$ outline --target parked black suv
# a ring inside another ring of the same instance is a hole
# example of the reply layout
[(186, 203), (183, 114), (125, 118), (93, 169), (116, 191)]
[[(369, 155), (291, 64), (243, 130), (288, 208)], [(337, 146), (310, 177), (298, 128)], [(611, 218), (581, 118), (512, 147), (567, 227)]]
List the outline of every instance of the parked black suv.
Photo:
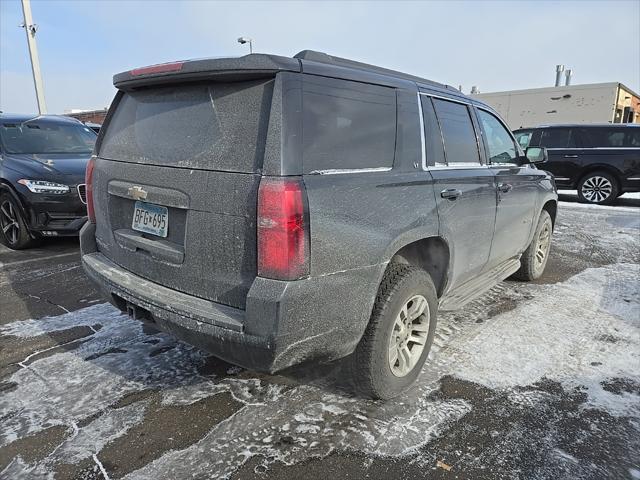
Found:
[(273, 372), (304, 361), (329, 361), (352, 354), (347, 362), (358, 392), (387, 399), (410, 385), (420, 372), (433, 340), (438, 309), (456, 309), (512, 274), (529, 281), (541, 275), (547, 261), (558, 201), (552, 177), (531, 164), (545, 159), (544, 149), (530, 148), (526, 157), (494, 110), (449, 87), (412, 76), (306, 50), (292, 58), (255, 54), (237, 58), (180, 62), (137, 69), (113, 77), (118, 91), (99, 136), (95, 155), (87, 169), (89, 221), (80, 233), (83, 267), (116, 306), (222, 358), (249, 368)]
[(77, 235), (86, 220), (84, 174), (96, 140), (96, 134), (77, 120), (62, 116), (39, 116), (0, 114), (0, 241), (12, 249), (20, 249), (28, 247), (34, 239), (44, 236), (56, 236)]
[(543, 168), (553, 174), (557, 183), (560, 188), (577, 189), (580, 201), (599, 204), (611, 204), (623, 193), (640, 191), (640, 125), (631, 124), (611, 125), (551, 125), (528, 129), (518, 129), (514, 133), (519, 143), (523, 148), (530, 146), (546, 147), (550, 159)]

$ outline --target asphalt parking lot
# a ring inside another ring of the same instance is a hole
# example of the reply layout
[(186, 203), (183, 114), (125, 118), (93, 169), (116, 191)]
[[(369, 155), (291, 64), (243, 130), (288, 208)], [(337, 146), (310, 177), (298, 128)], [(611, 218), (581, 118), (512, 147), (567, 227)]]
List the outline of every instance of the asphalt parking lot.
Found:
[(534, 284), (506, 281), (458, 313), (441, 315), (433, 353), (416, 385), (403, 397), (387, 403), (357, 399), (341, 389), (339, 364), (266, 376), (236, 368), (123, 316), (100, 298), (82, 273), (75, 240), (50, 241), (34, 250), (15, 253), (0, 246), (0, 478), (114, 478), (149, 479), (202, 478), (259, 479), (263, 478), (590, 479), (640, 479), (640, 199), (623, 197), (619, 207), (600, 207), (577, 204), (573, 195), (563, 194), (549, 263), (544, 277)]

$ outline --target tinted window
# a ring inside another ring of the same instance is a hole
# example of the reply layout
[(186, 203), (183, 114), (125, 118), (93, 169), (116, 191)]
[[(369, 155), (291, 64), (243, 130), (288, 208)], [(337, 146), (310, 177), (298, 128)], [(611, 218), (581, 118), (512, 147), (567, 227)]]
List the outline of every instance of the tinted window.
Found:
[(478, 110), (480, 121), (482, 125), (489, 154), (490, 163), (514, 163), (518, 155), (514, 142), (509, 132), (494, 115), (482, 110)]
[(571, 129), (563, 128), (552, 128), (543, 130), (542, 133), (539, 146), (549, 148), (570, 148), (575, 147), (574, 135), (572, 135)]
[(520, 146), (524, 149), (528, 147), (531, 140), (532, 135), (533, 131), (520, 131), (515, 133), (514, 134), (516, 140)]
[(272, 82), (255, 81), (229, 84), (204, 84), (166, 87), (127, 92), (121, 98), (107, 126), (100, 148), (100, 156), (110, 159), (169, 166), (229, 171), (252, 172), (261, 166), (272, 88)]
[(591, 127), (578, 129), (587, 146), (596, 147), (640, 147), (640, 128), (630, 127), (632, 128), (608, 127)]
[(423, 118), (425, 133), (425, 138), (427, 158), (427, 165), (431, 166), (440, 165), (446, 165), (442, 140), (442, 136), (431, 98), (421, 94), (421, 101), (423, 113)]
[(448, 165), (455, 164), (479, 164), (480, 160), (475, 133), (469, 111), (465, 105), (453, 102), (437, 99), (433, 99), (434, 105), (441, 129), (444, 142), (446, 160)]
[(396, 95), (393, 89), (334, 79), (317, 79), (305, 77), (303, 84), (303, 163), (305, 172), (324, 170), (392, 167), (394, 159), (396, 128)]
[(14, 123), (4, 122), (0, 127), (0, 140), (6, 153), (21, 154), (66, 154), (77, 153), (88, 154), (92, 152), (97, 137), (93, 131), (84, 125), (72, 123), (56, 123), (49, 121), (38, 122), (34, 121), (27, 121), (22, 123)]
[(632, 129), (627, 130), (624, 143), (624, 147), (640, 147), (640, 128), (635, 127)]

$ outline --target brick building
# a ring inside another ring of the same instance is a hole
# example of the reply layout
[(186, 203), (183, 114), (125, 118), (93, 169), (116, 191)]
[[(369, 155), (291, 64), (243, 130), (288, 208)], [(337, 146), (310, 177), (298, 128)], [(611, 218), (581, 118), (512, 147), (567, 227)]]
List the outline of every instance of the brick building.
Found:
[(107, 113), (107, 107), (101, 110), (76, 110), (66, 111), (64, 115), (72, 117), (84, 122), (94, 123), (100, 125), (103, 123)]

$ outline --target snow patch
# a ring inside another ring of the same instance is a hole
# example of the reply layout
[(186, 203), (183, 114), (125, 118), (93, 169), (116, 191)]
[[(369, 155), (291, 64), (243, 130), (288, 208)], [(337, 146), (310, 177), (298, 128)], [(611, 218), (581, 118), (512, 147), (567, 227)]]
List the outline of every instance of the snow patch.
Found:
[(640, 297), (638, 287), (640, 266), (636, 264), (617, 264), (608, 267), (589, 269), (560, 284), (532, 286), (536, 300), (521, 303), (515, 310), (498, 316), (478, 334), (455, 344), (454, 351), (455, 375), (466, 380), (501, 389), (530, 385), (544, 378), (558, 381), (569, 387), (586, 386), (590, 404), (605, 409), (612, 414), (640, 414), (639, 398), (634, 402), (624, 397), (604, 390), (600, 384), (604, 379), (603, 370), (591, 363), (606, 365), (606, 376), (640, 379)]

